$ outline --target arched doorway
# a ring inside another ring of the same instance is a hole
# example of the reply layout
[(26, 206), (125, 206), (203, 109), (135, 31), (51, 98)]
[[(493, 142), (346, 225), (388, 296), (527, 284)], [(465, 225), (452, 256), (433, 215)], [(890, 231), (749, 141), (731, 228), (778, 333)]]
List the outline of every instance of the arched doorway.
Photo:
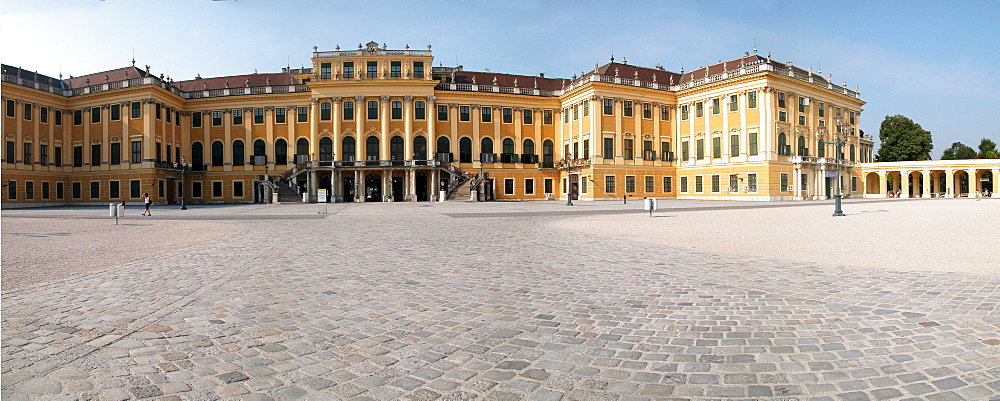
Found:
[[(450, 147), (450, 142), (448, 137), (442, 136), (437, 139), (437, 147), (436, 151), (438, 154), (438, 159), (444, 162), (452, 162), (452, 157)], [(448, 156), (444, 156), (445, 153)]]
[(382, 177), (377, 173), (370, 173), (365, 176), (365, 187), (364, 196), (365, 202), (382, 202)]
[(278, 139), (275, 144), (275, 164), (279, 165), (283, 165), (287, 164), (287, 142), (283, 139)]
[(405, 199), (405, 187), (404, 176), (391, 176), (391, 191), (390, 196), (394, 202), (403, 202)]
[(422, 172), (417, 172), (415, 176), (415, 189), (416, 193), (417, 201), (429, 201), (428, 185), (427, 175)]
[(468, 137), (462, 137), (460, 140), (460, 163), (472, 163), (472, 140)]
[(871, 172), (866, 175), (865, 180), (865, 194), (875, 195), (876, 194), (882, 194), (880, 183), (879, 173)]

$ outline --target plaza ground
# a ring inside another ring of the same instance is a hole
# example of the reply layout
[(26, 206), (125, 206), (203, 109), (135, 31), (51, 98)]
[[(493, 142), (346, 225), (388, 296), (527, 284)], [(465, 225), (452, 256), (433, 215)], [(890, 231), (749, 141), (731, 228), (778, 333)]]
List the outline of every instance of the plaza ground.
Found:
[(963, 199), (845, 200), (845, 217), (833, 218), (831, 202), (758, 203), (663, 201), (651, 218), (640, 202), (564, 202), (336, 204), (320, 215), (316, 205), (196, 206), (187, 211), (156, 207), (153, 217), (128, 216), (116, 227), (104, 208), (62, 208), (2, 211), (3, 337), (2, 394), (4, 398), (345, 399), (661, 399), (773, 398), (830, 400), (851, 399), (987, 399), (1000, 396), (1000, 243), (993, 232), (1000, 222), (1000, 201)]

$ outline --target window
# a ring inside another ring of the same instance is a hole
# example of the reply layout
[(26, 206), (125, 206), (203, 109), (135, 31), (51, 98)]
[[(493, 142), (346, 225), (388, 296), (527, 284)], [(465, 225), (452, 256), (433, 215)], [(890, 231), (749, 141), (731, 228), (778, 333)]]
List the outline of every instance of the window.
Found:
[(588, 117), (589, 115), (589, 100), (584, 100), (582, 103), (582, 109), (583, 117)]
[[(39, 108), (40, 114), (40, 122), (43, 123), (47, 123), (48, 121), (48, 107), (41, 107)], [(120, 111), (120, 105), (119, 107), (119, 113)]]
[(526, 195), (530, 195), (534, 194), (535, 190), (534, 185), (535, 187), (534, 180), (535, 179), (525, 179), (525, 193)]
[(423, 101), (417, 101), (414, 103), (415, 107), (415, 114), (414, 118), (418, 120), (422, 120), (426, 119), (426, 103)]
[(424, 78), (425, 74), (424, 66), (424, 62), (422, 62), (416, 61), (418, 62), (413, 62), (414, 76), (416, 78)]
[(201, 127), (202, 125), (202, 113), (197, 111), (192, 113), (192, 127)]
[(688, 192), (688, 177), (684, 176), (686, 177), (681, 177), (680, 182), (681, 188), (680, 186), (680, 190), (683, 194)]
[(855, 156), (856, 152), (855, 151), (855, 145), (851, 144), (849, 148), (850, 150), (850, 155), (849, 153), (850, 159), (850, 161), (854, 162), (856, 157)]
[(648, 140), (643, 141), (643, 154), (642, 156), (644, 160), (656, 160), (656, 155), (654, 150), (653, 152), (653, 142)]
[(606, 115), (613, 115), (614, 107), (614, 100), (609, 98), (605, 98), (604, 100), (603, 98), (603, 114)]
[(817, 156), (820, 157), (825, 157), (825, 145), (823, 140), (821, 139), (820, 138), (817, 142), (817, 151), (818, 149)]
[(379, 107), (378, 101), (367, 101), (367, 118), (371, 120), (378, 119), (379, 113), (378, 107)]
[(352, 137), (348, 136), (343, 138), (342, 143), (342, 161), (356, 161), (356, 140)]
[(460, 140), (460, 163), (472, 163), (472, 140), (468, 137), (462, 137)]
[(169, 123), (171, 122), (171, 109), (170, 107), (166, 107), (166, 122)]
[(578, 120), (579, 118), (579, 105), (574, 105), (572, 108), (572, 119), (574, 120)]
[(713, 145), (712, 153), (712, 157), (715, 158), (721, 158), (721, 137), (713, 137), (712, 140), (712, 147)]
[(512, 115), (512, 108), (502, 108), (502, 115), (503, 123), (508, 124), (512, 123), (513, 118)]
[(156, 142), (155, 145), (155, 157), (154, 161), (158, 162), (162, 161), (162, 145), (160, 142)]
[(752, 91), (747, 93), (747, 96), (748, 108), (752, 109), (757, 107), (757, 95), (756, 91)]
[(96, 181), (91, 181), (90, 184), (90, 198), (94, 199), (99, 198), (100, 198), (100, 182)]
[(544, 193), (549, 194), (553, 193), (553, 180), (550, 178), (548, 178), (544, 180)]
[(216, 181), (212, 182), (212, 197), (217, 197), (215, 198), (221, 197), (223, 196), (222, 185), (223, 183), (219, 181)]
[(738, 175), (732, 173), (729, 177), (729, 192), (734, 193), (738, 192), (739, 186), (739, 180)]
[(110, 164), (115, 165), (120, 164), (122, 158), (121, 154), (122, 152), (121, 143), (117, 142), (113, 142), (115, 143), (111, 143), (110, 153)]
[(819, 117), (825, 117), (825, 105), (823, 102), (819, 102), (818, 104), (817, 111)]
[(7, 117), (14, 117), (15, 115), (15, 101), (11, 99), (7, 99), (5, 103), (6, 108), (5, 112)]
[(754, 156), (758, 155), (758, 133), (750, 133), (748, 139), (748, 153), (750, 156)]
[(232, 166), (242, 166), (245, 164), (244, 149), (244, 142), (241, 140), (235, 140), (232, 145)]
[(367, 75), (365, 75), (369, 78), (376, 78), (377, 76), (377, 62), (375, 61), (368, 61), (367, 64)]
[(643, 103), (643, 118), (647, 119), (651, 119), (652, 117), (652, 104), (648, 103)]
[(571, 110), (567, 108), (562, 110), (563, 119), (563, 123), (569, 123), (569, 116), (570, 118), (569, 110)]
[(662, 181), (663, 187), (663, 192), (667, 193), (672, 192), (672, 177), (668, 176), (664, 176)]
[(684, 141), (683, 143), (682, 141), (682, 150), (681, 148), (682, 154), (682, 160), (686, 160), (689, 159), (690, 153), (690, 146), (688, 141)]
[(256, 108), (253, 110), (254, 118), (254, 124), (263, 124), (264, 122), (264, 109), (262, 108)]
[(704, 159), (705, 157), (705, 140), (703, 139), (700, 139), (696, 140), (696, 158), (699, 159)]
[(101, 144), (94, 144), (90, 147), (92, 148), (91, 157), (91, 166), (101, 166)]
[(60, 167), (63, 165), (62, 158), (62, 147), (57, 145), (54, 149), (54, 163), (56, 167)]
[(625, 179), (625, 192), (628, 193), (635, 193), (636, 191), (636, 183), (635, 176), (626, 176)]
[(116, 199), (120, 198), (120, 181), (114, 180), (109, 181), (109, 198)]
[(308, 107), (297, 107), (297, 122), (302, 123), (308, 122)]
[(23, 107), (24, 119), (25, 120), (31, 120), (32, 118), (33, 105), (30, 103), (25, 103)]
[(142, 141), (131, 141), (131, 158), (130, 163), (138, 163), (142, 162)]
[(172, 146), (168, 144), (167, 146), (166, 144), (166, 160), (168, 163), (171, 162), (171, 158)]
[[(487, 123), (492, 122), (492, 108), (488, 106), (481, 108), (481, 122)], [(468, 115), (464, 116), (467, 118), (461, 121), (468, 121)]]
[(42, 199), (49, 199), (50, 197), (50, 183), (48, 182), (43, 182), (41, 183), (42, 195)]
[(713, 175), (712, 178), (712, 192), (716, 193), (721, 192), (721, 179), (720, 175)]
[(590, 158), (590, 140), (586, 138), (583, 142), (583, 158), (588, 159)]
[(803, 115), (799, 115), (798, 118), (798, 124), (801, 125), (806, 125), (806, 117)]
[(322, 79), (330, 79), (331, 77), (331, 63), (325, 62), (327, 63), (321, 63), (321, 65), (320, 72), (321, 70), (320, 77)]
[(778, 156), (788, 156), (790, 153), (790, 145), (787, 145), (786, 137), (784, 133), (779, 133), (778, 140)]
[(611, 175), (606, 175), (605, 178), (605, 193), (614, 193), (616, 192), (615, 185), (615, 176)]
[(241, 109), (233, 109), (232, 112), (232, 124), (235, 125), (242, 125), (243, 123), (243, 110)]
[(507, 195), (513, 195), (514, 193), (514, 179), (510, 178), (506, 178), (505, 180), (504, 178), (504, 194)]
[(372, 135), (374, 136), (368, 136), (365, 142), (365, 155), (366, 159), (371, 161), (375, 160), (379, 160), (380, 156), (379, 141), (379, 137)]
[(440, 121), (448, 121), (448, 106), (446, 105), (438, 105), (437, 108), (437, 120)]
[(852, 176), (851, 179), (851, 190), (852, 192), (856, 192), (857, 190), (857, 177)]
[(285, 124), (286, 122), (286, 109), (284, 108), (275, 108), (275, 123), (280, 124)]
[(133, 119), (138, 119), (142, 117), (142, 114), (141, 103), (137, 101), (133, 102), (132, 101), (130, 107), (131, 117)]
[(660, 106), (660, 115), (661, 113), (660, 120), (663, 121), (669, 121), (670, 119), (669, 107), (665, 105), (661, 105), (663, 106)]
[(778, 107), (783, 108), (787, 107), (786, 106), (786, 100), (785, 93), (779, 91), (778, 96)]
[(101, 114), (100, 107), (92, 107), (90, 111), (91, 119), (91, 123), (100, 123), (101, 121)]
[(401, 71), (401, 61), (391, 61), (390, 64), (390, 76), (396, 78), (398, 78), (402, 76)]
[(196, 142), (191, 145), (191, 153), (192, 157), (191, 159), (192, 167), (200, 172), (203, 168), (204, 162), (203, 156), (203, 144), (200, 142)]
[(83, 163), (83, 146), (74, 146), (73, 151), (74, 149), (73, 158), (73, 167), (82, 167)]
[(221, 126), (222, 124), (222, 111), (218, 110), (213, 110), (212, 113), (212, 126)]
[(75, 125), (81, 125), (82, 123), (82, 110), (74, 110), (73, 115), (74, 126)]
[(112, 104), (110, 107), (110, 115), (111, 121), (117, 121), (121, 120), (121, 106), (118, 104)]
[(696, 112), (696, 117), (703, 117), (704, 115), (704, 103), (702, 102), (698, 102), (695, 104)]
[(624, 101), (623, 110), (623, 115), (626, 117), (631, 117), (633, 116), (633, 112), (632, 101)]
[(57, 199), (63, 199), (64, 197), (64, 185), (62, 182), (58, 182), (57, 184), (56, 182), (56, 195)]
[(634, 159), (634, 141), (631, 139), (623, 139), (623, 155), (625, 159)]
[(682, 105), (681, 108), (681, 116), (682, 120), (688, 120), (689, 118), (689, 106), (687, 105)]
[(224, 144), (220, 141), (214, 141), (211, 146), (211, 162), (212, 166), (223, 166), (223, 150)]
[(787, 122), (787, 113), (784, 111), (779, 111), (779, 118), (778, 118), (780, 122)]
[(158, 102), (155, 106), (155, 118), (157, 119), (161, 119), (162, 107)]
[(522, 114), (522, 116), (523, 124), (528, 125), (534, 124), (533, 123), (533, 110), (529, 109), (523, 109)]
[(470, 106), (459, 106), (460, 117), (460, 121), (469, 121), (471, 120), (470, 113)]
[(10, 180), (12, 181), (8, 181), (7, 188), (8, 186), (8, 199), (9, 199), (13, 200), (17, 198), (17, 183), (18, 182)]
[(645, 192), (647, 193), (651, 193), (655, 192), (655, 184), (654, 177), (652, 176), (645, 176)]
[(673, 157), (670, 150), (670, 142), (661, 142), (661, 160), (668, 161), (673, 161)]
[(331, 120), (331, 103), (329, 102), (324, 102), (322, 103), (321, 104), (321, 117), (320, 117), (322, 121), (327, 121)]
[(31, 143), (23, 143), (23, 163), (27, 165), (28, 165), (32, 164), (33, 160), (32, 159), (32, 148), (33, 144)]
[(61, 110), (55, 110), (53, 111), (54, 115), (54, 120), (56, 125), (61, 126), (62, 124), (62, 114), (63, 114)]
[(275, 164), (280, 165), (284, 165), (288, 163), (288, 145), (286, 140), (282, 139), (278, 139), (275, 143), (274, 150), (275, 148)]
[(703, 183), (703, 176), (699, 175), (695, 177), (695, 192), (699, 193), (704, 192)]
[(241, 181), (234, 181), (233, 184), (233, 197), (236, 198), (240, 198), (244, 197), (244, 189), (243, 184), (245, 184)]
[(720, 103), (720, 99), (719, 98), (715, 98), (711, 100), (712, 104), (712, 114), (719, 114), (721, 111)]
[(801, 191), (807, 191), (808, 189), (807, 185), (808, 181), (808, 174), (804, 173), (800, 175)]
[(390, 160), (404, 160), (404, 141), (401, 136), (395, 135), (390, 140)]
[(343, 67), (343, 77), (348, 79), (353, 78), (354, 78), (354, 63), (352, 62), (344, 62)]
[(402, 119), (402, 102), (400, 101), (392, 101), (391, 104), (391, 118), (394, 119), (399, 120), (397, 119)]
[(610, 159), (614, 158), (614, 138), (603, 138), (603, 157), (606, 159)]
[(202, 183), (200, 182), (193, 182), (192, 185), (192, 197), (197, 198), (201, 198), (202, 196)]
[(856, 122), (856, 113), (853, 111), (851, 111), (849, 121), (851, 125), (854, 125)]
[(80, 182), (73, 182), (71, 191), (72, 193), (72, 198), (77, 199), (83, 198), (82, 197), (82, 183)]
[(798, 139), (798, 150), (797, 154), (803, 156), (808, 156), (809, 154), (808, 149), (806, 146), (806, 142), (804, 137), (801, 135)]
[(43, 144), (41, 145), (40, 146), (39, 159), (40, 165), (44, 166), (48, 165), (48, 145)]
[(798, 100), (798, 109), (799, 113), (804, 113), (805, 111), (805, 107), (808, 102), (808, 98), (799, 95)]
[(779, 191), (784, 192), (786, 191), (788, 186), (789, 178), (787, 173), (781, 173), (780, 176), (780, 184)]
[(731, 143), (730, 156), (735, 157), (739, 156), (740, 152), (740, 139), (739, 135), (731, 135)]

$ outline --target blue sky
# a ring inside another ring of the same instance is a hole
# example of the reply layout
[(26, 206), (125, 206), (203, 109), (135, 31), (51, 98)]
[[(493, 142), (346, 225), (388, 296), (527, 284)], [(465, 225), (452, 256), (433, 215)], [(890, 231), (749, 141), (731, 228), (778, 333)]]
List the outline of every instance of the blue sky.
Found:
[(130, 65), (134, 53), (138, 66), (150, 65), (152, 72), (166, 74), (177, 80), (248, 73), (280, 71), (281, 67), (308, 65), (313, 45), (330, 51), (338, 44), (345, 50), (373, 40), (393, 48), (433, 46), (435, 65), (464, 65), (466, 69), (566, 77), (608, 62), (613, 50), (617, 60), (650, 67), (660, 63), (670, 71), (691, 70), (710, 63), (736, 58), (756, 47), (760, 54), (832, 74), (834, 82), (858, 86), (866, 104), (861, 120), (862, 129), (875, 137), (885, 115), (903, 114), (933, 133), (935, 159), (956, 140), (975, 148), (984, 136), (1000, 143), (1000, 13), (999, 1), (846, 1), (832, 2), (759, 0), (751, 2), (625, 1), (418, 1), (396, 2), (356, 1), (243, 1), (0, 0), (0, 61), (51, 76), (87, 74)]

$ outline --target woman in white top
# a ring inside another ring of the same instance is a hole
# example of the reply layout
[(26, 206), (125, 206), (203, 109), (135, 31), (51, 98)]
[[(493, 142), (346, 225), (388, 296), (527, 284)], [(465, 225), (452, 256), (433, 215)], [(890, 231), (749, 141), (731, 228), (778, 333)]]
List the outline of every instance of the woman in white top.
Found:
[(143, 194), (145, 209), (142, 215), (151, 216), (151, 212), (150, 212), (149, 208), (151, 204), (151, 198), (150, 198), (148, 193), (143, 193)]

